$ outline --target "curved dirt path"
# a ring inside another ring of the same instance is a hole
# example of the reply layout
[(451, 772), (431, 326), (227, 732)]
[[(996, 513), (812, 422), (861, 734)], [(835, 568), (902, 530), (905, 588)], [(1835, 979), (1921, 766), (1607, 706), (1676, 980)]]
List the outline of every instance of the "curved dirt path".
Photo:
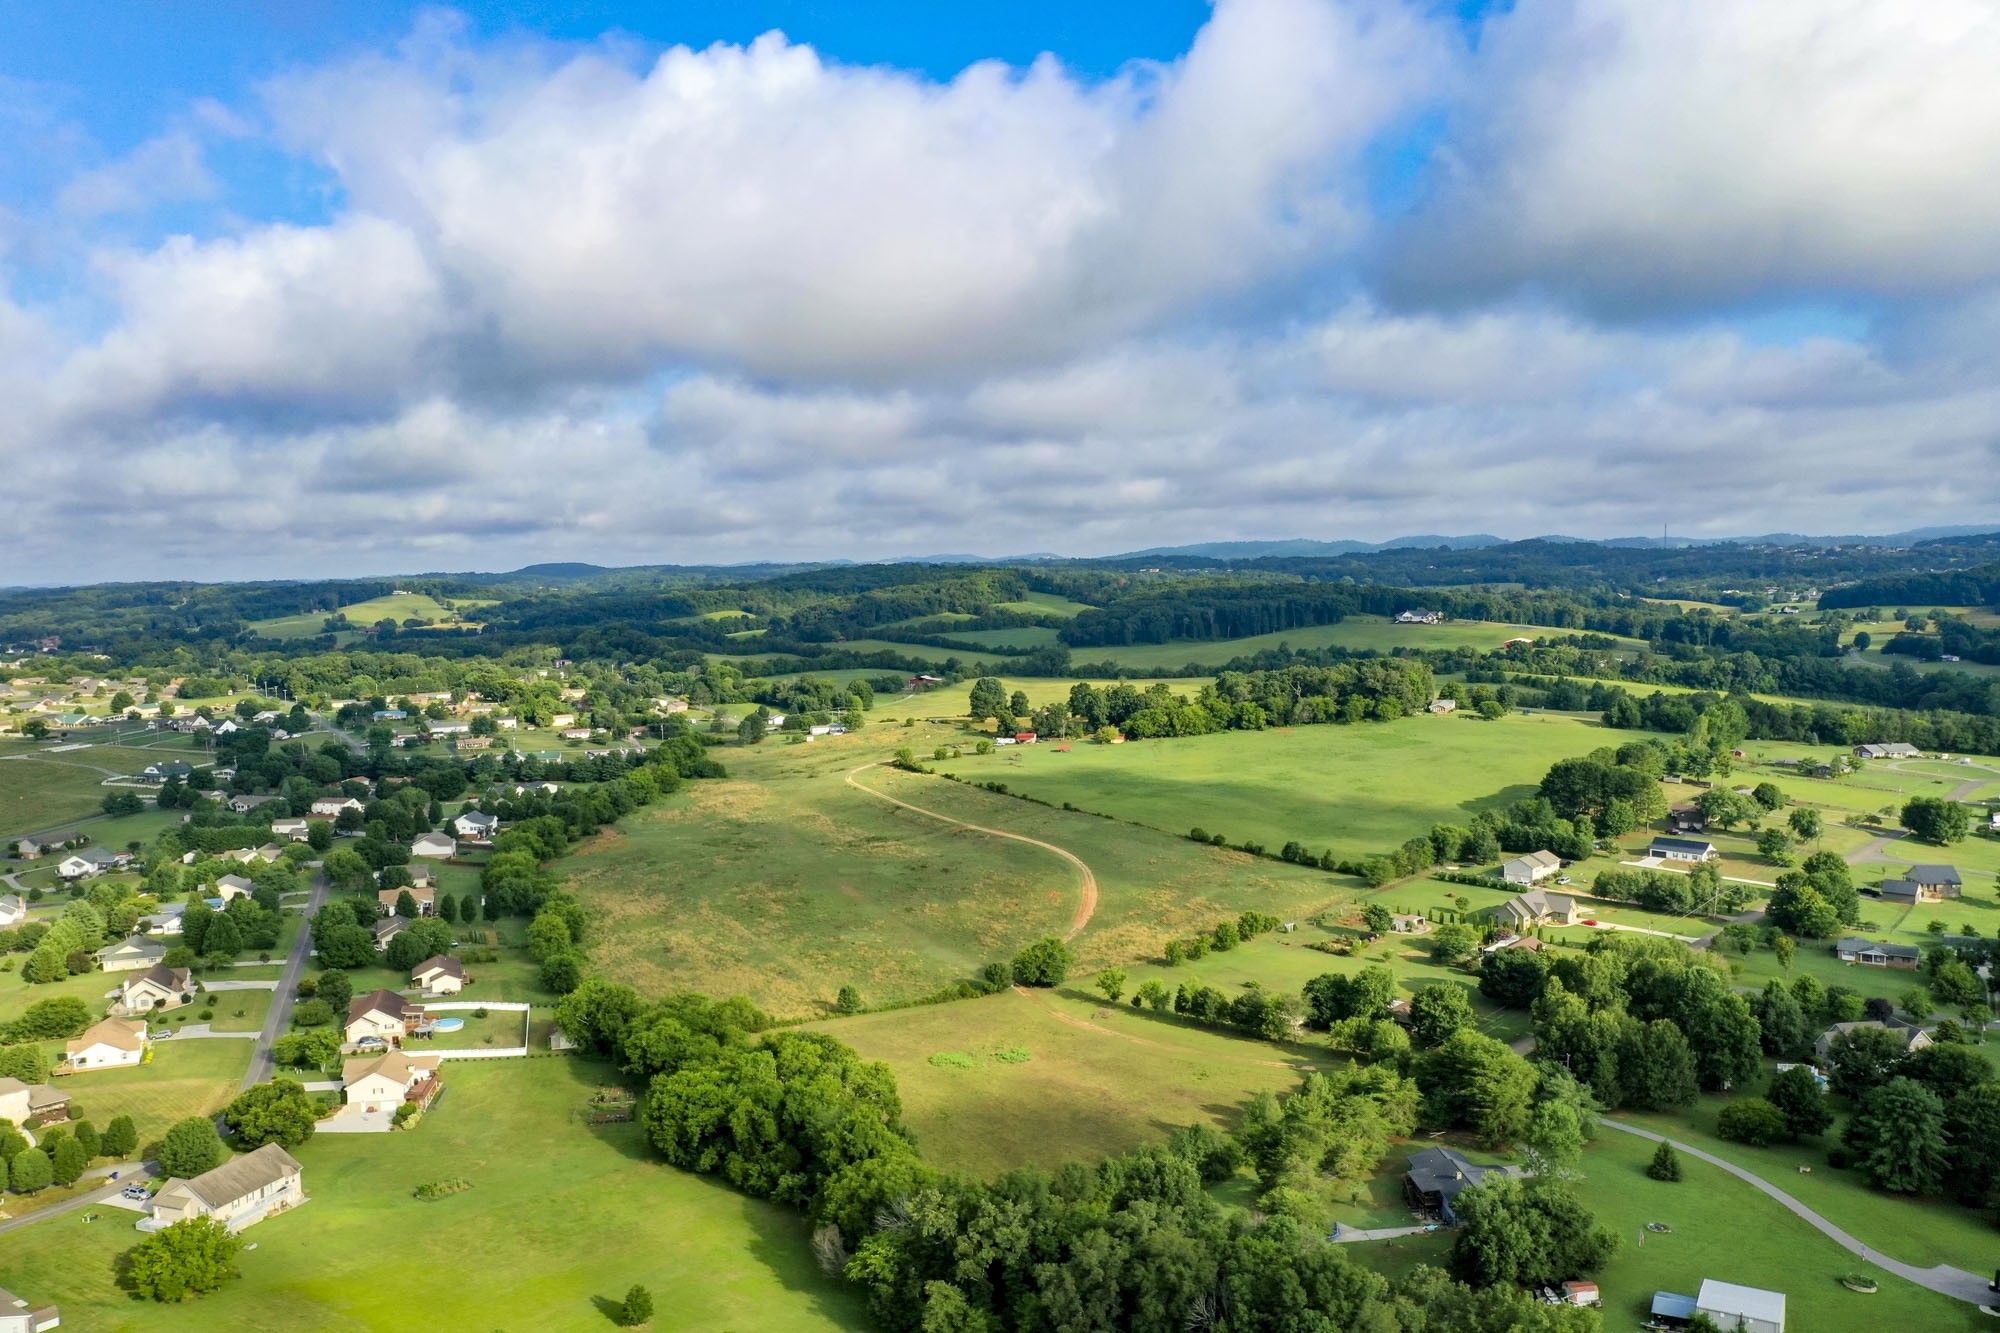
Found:
[(1845, 858), (1850, 865), (1877, 864), (1893, 864), (1907, 861), (1906, 857), (1889, 855), (1889, 850), (1894, 844), (1910, 837), (1907, 831), (1889, 830), (1875, 836), (1861, 847), (1848, 854)]
[(1652, 1141), (1671, 1143), (1676, 1150), (1718, 1167), (1756, 1188), (1847, 1250), (1901, 1278), (1944, 1295), (1982, 1306), (1992, 1299), (1985, 1278), (1944, 1263), (1925, 1269), (1896, 1260), (1867, 1246), (1794, 1197), (1738, 1165), (1655, 1132), (1599, 1116), (1598, 1125)]
[(856, 779), (857, 774), (881, 765), (880, 761), (858, 766), (844, 775), (844, 781), (859, 790), (907, 810), (961, 828), (1027, 844), (1050, 852), (1070, 863), (1081, 875), (1081, 898), (1064, 938), (1071, 941), (1085, 929), (1093, 917), (1099, 901), (1099, 892), (1095, 874), (1085, 862), (1070, 851), (1051, 843), (1010, 831), (974, 824), (932, 811), (866, 786)]

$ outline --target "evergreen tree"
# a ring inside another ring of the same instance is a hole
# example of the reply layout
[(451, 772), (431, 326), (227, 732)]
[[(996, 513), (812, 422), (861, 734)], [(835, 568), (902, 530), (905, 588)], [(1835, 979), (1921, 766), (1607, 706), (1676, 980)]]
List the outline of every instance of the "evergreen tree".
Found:
[(1662, 1141), (1658, 1146), (1646, 1170), (1646, 1175), (1655, 1180), (1665, 1182), (1679, 1182), (1682, 1178), (1682, 1170), (1677, 1152), (1670, 1143)]

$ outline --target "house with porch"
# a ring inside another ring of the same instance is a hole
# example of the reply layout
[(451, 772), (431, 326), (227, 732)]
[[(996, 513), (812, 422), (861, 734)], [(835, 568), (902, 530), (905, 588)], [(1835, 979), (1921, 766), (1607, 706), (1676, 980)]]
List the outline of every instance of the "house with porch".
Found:
[(1881, 889), (1883, 900), (1907, 903), (1930, 902), (1959, 898), (1962, 893), (1962, 877), (1956, 867), (1943, 864), (1918, 864), (1912, 866), (1904, 877), (1884, 880)]
[(65, 1073), (133, 1066), (143, 1063), (148, 1047), (145, 1020), (133, 1018), (106, 1018), (86, 1030), (78, 1037), (66, 1043), (64, 1059), (60, 1068)]
[(1848, 936), (1838, 941), (1835, 946), (1836, 957), (1840, 962), (1857, 965), (1912, 970), (1921, 965), (1921, 951), (1918, 947), (1877, 942)]
[(425, 1018), (424, 1010), (393, 991), (381, 989), (351, 1000), (344, 1034), (350, 1044), (372, 1036), (395, 1045)]
[(279, 1145), (271, 1143), (225, 1161), (222, 1165), (191, 1179), (170, 1179), (151, 1201), (150, 1215), (140, 1228), (153, 1231), (186, 1220), (205, 1217), (224, 1223), (231, 1232), (238, 1232), (269, 1216), (303, 1202), (302, 1166)]
[(444, 1057), (437, 1055), (410, 1055), (398, 1050), (371, 1057), (359, 1057), (343, 1062), (344, 1098), (346, 1105), (367, 1112), (393, 1112), (405, 1101), (427, 1101), (436, 1091), (436, 1075)]

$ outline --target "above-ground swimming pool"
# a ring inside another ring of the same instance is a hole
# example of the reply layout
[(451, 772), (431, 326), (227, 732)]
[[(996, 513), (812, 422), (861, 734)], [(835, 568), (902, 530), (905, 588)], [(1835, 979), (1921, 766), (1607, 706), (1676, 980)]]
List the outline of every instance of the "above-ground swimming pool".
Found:
[(443, 1033), (460, 1031), (464, 1026), (464, 1019), (457, 1017), (443, 1017), (433, 1021), (431, 1027), (434, 1032)]

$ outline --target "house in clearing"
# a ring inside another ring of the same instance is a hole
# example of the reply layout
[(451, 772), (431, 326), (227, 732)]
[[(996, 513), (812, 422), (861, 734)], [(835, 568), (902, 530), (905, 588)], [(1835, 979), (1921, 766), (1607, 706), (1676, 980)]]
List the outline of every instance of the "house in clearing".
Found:
[(193, 766), (183, 761), (165, 761), (147, 766), (140, 775), (147, 782), (162, 783), (175, 777), (185, 783), (194, 772)]
[(1440, 623), (1443, 619), (1442, 613), (1424, 609), (1414, 609), (1400, 612), (1394, 617), (1394, 623), (1400, 625), (1410, 625), (1415, 624), (1434, 625)]
[(1552, 852), (1544, 849), (1508, 860), (1502, 865), (1502, 879), (1511, 884), (1532, 885), (1559, 872), (1563, 864), (1561, 858)]
[(188, 1180), (171, 1179), (152, 1200), (150, 1218), (140, 1224), (143, 1229), (156, 1230), (184, 1220), (207, 1217), (224, 1223), (231, 1232), (238, 1232), (269, 1216), (304, 1202), (301, 1165), (279, 1145), (272, 1142)]
[(168, 947), (159, 940), (135, 935), (99, 950), (96, 955), (103, 971), (110, 972), (143, 970), (163, 962)]
[(1954, 866), (1939, 864), (1919, 864), (1912, 866), (1903, 878), (1885, 880), (1881, 886), (1882, 896), (1885, 900), (1913, 903), (1961, 897), (1962, 877)]
[(292, 842), (304, 842), (309, 838), (311, 824), (309, 820), (302, 818), (288, 818), (273, 821), (271, 828), (274, 836)]
[(256, 886), (254, 881), (234, 874), (227, 874), (220, 877), (215, 883), (215, 896), (221, 898), (225, 904), (237, 898), (251, 897)]
[(245, 794), (232, 797), (228, 803), (231, 810), (240, 814), (247, 814), (261, 806), (279, 798), (274, 795), (255, 795)]
[(411, 1056), (401, 1051), (391, 1051), (378, 1056), (349, 1059), (343, 1063), (344, 1098), (347, 1105), (368, 1112), (394, 1112), (403, 1102), (428, 1100), (436, 1088), (435, 1077), (442, 1060), (440, 1055)]
[(143, 1063), (147, 1049), (146, 1024), (143, 1020), (130, 1018), (106, 1018), (89, 1028), (80, 1036), (67, 1042), (62, 1068), (67, 1072), (134, 1066)]
[(1463, 1191), (1479, 1184), (1494, 1171), (1506, 1175), (1505, 1167), (1491, 1167), (1475, 1164), (1453, 1149), (1441, 1147), (1423, 1149), (1412, 1156), (1404, 1178), (1404, 1193), (1411, 1206), (1419, 1211), (1434, 1214), (1447, 1224), (1456, 1224), (1457, 1218), (1452, 1205)]
[(121, 854), (101, 848), (85, 848), (66, 857), (58, 864), (57, 873), (64, 880), (76, 880), (90, 877), (113, 869), (131, 859), (130, 854)]
[(362, 811), (366, 808), (363, 803), (355, 798), (335, 796), (317, 799), (310, 805), (310, 814), (334, 819), (347, 810)]
[(1455, 700), (1449, 698), (1439, 697), (1427, 705), (1427, 711), (1433, 714), (1447, 714), (1455, 711), (1457, 705)]
[(12, 927), (19, 924), (27, 918), (28, 906), (25, 898), (18, 894), (0, 895), (0, 928)]
[(392, 913), (379, 919), (370, 927), (377, 952), (385, 952), (390, 942), (399, 934), (408, 928), (410, 920)]
[(135, 927), (140, 933), (176, 936), (183, 934), (185, 913), (187, 908), (185, 903), (163, 903), (159, 911), (136, 919)]
[(0, 1123), (19, 1125), (38, 1124), (67, 1118), (69, 1095), (48, 1084), (30, 1084), (11, 1077), (0, 1077)]
[(435, 914), (435, 890), (428, 887), (418, 887), (413, 885), (407, 887), (385, 888), (378, 890), (378, 905), (384, 914), (394, 914), (400, 895), (405, 892), (410, 893), (416, 905), (419, 916), (430, 916)]
[(146, 1014), (157, 1008), (171, 1008), (189, 1003), (193, 997), (189, 989), (189, 968), (171, 968), (158, 964), (142, 972), (129, 975), (121, 987), (119, 1003), (126, 1014)]
[(462, 990), (467, 980), (462, 964), (455, 958), (448, 956), (437, 956), (420, 962), (411, 972), (412, 982), (432, 996), (456, 994)]
[(1919, 756), (1921, 752), (1916, 746), (1903, 742), (1861, 744), (1854, 747), (1853, 753), (1857, 758), (1868, 759), (1911, 758)]
[(1575, 899), (1567, 895), (1533, 889), (1510, 900), (1496, 909), (1496, 921), (1518, 932), (1543, 924), (1566, 926), (1574, 924), (1581, 916)]
[(1713, 844), (1704, 840), (1664, 836), (1654, 837), (1649, 847), (1648, 854), (1651, 858), (1662, 860), (1697, 862), (1705, 862), (1716, 858), (1719, 854)]
[(410, 1028), (423, 1021), (425, 1016), (422, 1008), (392, 991), (382, 989), (352, 999), (344, 1032), (350, 1044), (366, 1037), (376, 1037), (392, 1043), (399, 1042)]
[(1908, 970), (1916, 969), (1921, 963), (1921, 952), (1917, 947), (1876, 942), (1854, 937), (1846, 937), (1837, 942), (1835, 949), (1837, 959), (1843, 963)]
[(31, 1309), (29, 1302), (15, 1296), (4, 1288), (0, 1288), (0, 1333), (44, 1333), (59, 1326), (61, 1322), (59, 1307), (54, 1305)]
[(1908, 1054), (1933, 1045), (1931, 1036), (1920, 1028), (1870, 1021), (1835, 1023), (1819, 1036), (1814, 1043), (1815, 1061), (1824, 1064), (1836, 1039), (1843, 1035), (1864, 1029), (1878, 1029), (1887, 1031), (1901, 1042)]

